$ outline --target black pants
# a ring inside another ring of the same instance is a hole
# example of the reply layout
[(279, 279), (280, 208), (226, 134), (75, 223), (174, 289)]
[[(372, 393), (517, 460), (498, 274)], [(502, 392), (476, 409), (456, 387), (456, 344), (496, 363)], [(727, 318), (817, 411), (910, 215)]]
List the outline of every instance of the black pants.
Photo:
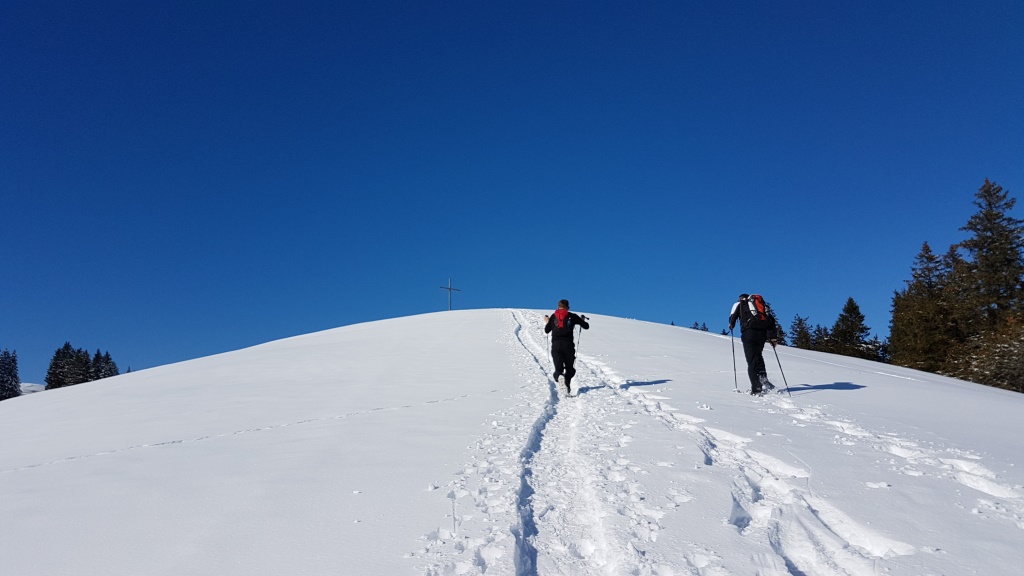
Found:
[(747, 364), (747, 370), (752, 392), (759, 392), (762, 388), (759, 376), (767, 374), (765, 362), (763, 356), (763, 351), (767, 338), (767, 331), (749, 329), (742, 332), (741, 339)]
[(573, 366), (575, 358), (575, 348), (572, 340), (553, 340), (552, 343), (551, 353), (555, 370), (554, 375), (556, 382), (559, 375), (565, 374), (565, 380), (567, 384), (571, 381), (576, 372)]

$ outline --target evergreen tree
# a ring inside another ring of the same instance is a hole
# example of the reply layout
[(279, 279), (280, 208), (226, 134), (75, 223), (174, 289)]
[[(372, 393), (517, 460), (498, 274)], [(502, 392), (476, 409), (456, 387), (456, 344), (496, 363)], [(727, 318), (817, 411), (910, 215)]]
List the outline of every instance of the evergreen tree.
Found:
[(707, 332), (708, 330), (706, 323), (701, 323), (700, 330), (703, 331)]
[(941, 260), (946, 274), (940, 295), (940, 302), (942, 309), (947, 315), (942, 327), (953, 345), (964, 342), (972, 335), (981, 330), (981, 320), (974, 305), (975, 298), (974, 293), (975, 285), (970, 263), (964, 260), (957, 245), (952, 245)]
[(117, 365), (113, 360), (108, 351), (104, 356), (105, 368), (105, 372), (103, 377), (117, 376), (121, 374)]
[(950, 276), (953, 255), (942, 258), (935, 255), (926, 241), (916, 258), (909, 281), (904, 291), (896, 291), (893, 296), (889, 343), (887, 349), (893, 363), (904, 366), (938, 373), (944, 364), (949, 350), (954, 343), (953, 328), (944, 292)]
[(813, 340), (810, 327), (806, 318), (796, 315), (791, 325), (790, 331), (793, 338), (792, 345), (800, 349), (813, 350)]
[(978, 210), (961, 229), (973, 235), (959, 245), (970, 255), (974, 285), (974, 306), (986, 329), (996, 326), (1024, 308), (1024, 221), (1007, 215), (1016, 202), (999, 186), (987, 179), (976, 195), (974, 203)]
[(47, 390), (88, 382), (91, 377), (91, 362), (89, 354), (86, 350), (73, 348), (68, 341), (63, 346), (55, 351), (45, 378)]
[(827, 352), (832, 352), (831, 338), (831, 334), (828, 328), (817, 324), (812, 332), (812, 350)]
[(69, 376), (69, 385), (73, 385), (88, 382), (92, 379), (91, 362), (90, 356), (87, 350), (81, 349), (76, 349), (71, 360)]
[(1020, 356), (1012, 356), (1019, 345), (1021, 329), (1019, 325), (1024, 318), (1024, 221), (1007, 215), (1016, 202), (1002, 188), (986, 180), (976, 195), (974, 203), (978, 210), (961, 230), (973, 234), (958, 246), (968, 253), (969, 259), (956, 260), (947, 285), (945, 299), (949, 307), (955, 342), (947, 356), (942, 372), (957, 377), (989, 385), (1017, 390), (1024, 386), (1024, 381), (1017, 368)]
[(45, 380), (46, 385), (45, 389), (49, 390), (64, 387), (70, 384), (70, 364), (74, 354), (74, 350), (71, 346), (70, 342), (66, 342), (63, 346), (55, 351), (48, 368)]
[(0, 401), (21, 395), (20, 379), (18, 371), (17, 358), (16, 351), (9, 351), (6, 349), (0, 351)]
[(101, 356), (98, 349), (96, 355), (93, 359), (92, 368), (93, 381), (119, 375), (119, 371), (117, 366), (108, 352), (106, 352)]
[(852, 296), (847, 301), (831, 331), (830, 346), (830, 352), (849, 356), (877, 360), (879, 356), (877, 348), (873, 346), (870, 340), (870, 329), (865, 323), (865, 318)]
[(103, 357), (99, 349), (97, 349), (95, 354), (92, 358), (89, 369), (89, 380), (92, 381), (97, 380), (101, 378), (100, 373), (102, 369)]
[(888, 340), (882, 341), (876, 335), (869, 342), (869, 349), (874, 351), (874, 360), (885, 363), (891, 363), (891, 358), (890, 345)]

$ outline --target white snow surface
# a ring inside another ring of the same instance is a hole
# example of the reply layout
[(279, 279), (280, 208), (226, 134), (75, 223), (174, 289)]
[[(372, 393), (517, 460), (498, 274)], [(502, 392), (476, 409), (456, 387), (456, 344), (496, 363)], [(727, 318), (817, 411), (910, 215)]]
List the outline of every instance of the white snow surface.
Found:
[(594, 314), (580, 338), (574, 398), (555, 388), (542, 310), (491, 309), (430, 314), (349, 326), (72, 387), (0, 402), (0, 572), (6, 576), (91, 575), (531, 575), (874, 576), (1019, 574), (1024, 561), (1024, 468), (1021, 464), (1022, 395), (908, 369), (784, 347), (764, 349), (770, 377), (784, 392), (760, 398), (735, 393), (732, 350), (735, 345), (739, 389), (747, 389), (741, 344), (727, 336)]

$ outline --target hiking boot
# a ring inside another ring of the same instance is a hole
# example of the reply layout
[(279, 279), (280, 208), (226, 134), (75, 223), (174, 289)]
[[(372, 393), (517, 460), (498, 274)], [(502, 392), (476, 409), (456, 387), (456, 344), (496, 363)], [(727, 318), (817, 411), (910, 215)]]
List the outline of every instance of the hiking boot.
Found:
[(571, 395), (571, 388), (570, 381), (565, 381), (564, 383), (566, 388), (566, 392)]
[(759, 378), (762, 388), (768, 391), (774, 390), (775, 386), (768, 380), (766, 375), (762, 374), (763, 375), (759, 375)]

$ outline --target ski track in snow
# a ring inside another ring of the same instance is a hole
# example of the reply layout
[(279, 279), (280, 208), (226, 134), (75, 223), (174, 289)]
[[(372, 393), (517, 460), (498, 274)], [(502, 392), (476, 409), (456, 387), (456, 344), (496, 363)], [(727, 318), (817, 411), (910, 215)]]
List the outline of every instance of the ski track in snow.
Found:
[[(683, 412), (666, 403), (667, 398), (639, 391), (598, 358), (578, 356), (574, 392), (585, 389), (585, 398), (566, 398), (551, 378), (553, 369), (541, 319), (516, 309), (509, 314), (507, 347), (519, 366), (524, 386), (514, 393), (515, 406), (492, 416), (491, 431), (473, 446), (473, 459), (445, 486), (453, 509), (445, 524), (423, 536), (424, 547), (407, 555), (421, 561), (425, 576), (491, 574), (516, 576), (613, 574), (726, 576), (729, 572), (714, 551), (694, 542), (681, 554), (687, 565), (668, 565), (651, 545), (658, 540), (661, 518), (693, 497), (683, 489), (673, 487), (668, 494), (649, 494), (642, 480), (646, 470), (618, 452), (631, 441), (629, 430), (644, 416), (653, 417), (698, 445), (706, 466), (723, 467), (732, 474), (732, 503), (723, 503), (722, 517), (743, 536), (765, 545), (752, 557), (759, 576), (875, 576), (888, 559), (917, 553), (918, 546), (894, 540), (850, 517), (835, 504), (811, 491), (811, 470), (751, 448), (752, 439), (704, 425), (705, 419)], [(765, 412), (780, 414), (799, 426), (819, 426), (834, 429), (837, 447), (866, 442), (889, 458), (893, 468), (911, 477), (931, 473), (983, 493), (972, 513), (1004, 519), (1024, 530), (1024, 490), (1004, 484), (974, 454), (923, 447), (913, 440), (866, 430), (853, 422), (830, 417), (818, 406), (800, 406), (782, 395), (759, 398)], [(870, 488), (888, 488), (886, 483), (874, 483)]]
[[(752, 439), (704, 425), (703, 419), (682, 413), (648, 394), (633, 390), (628, 383), (601, 362), (589, 358), (584, 363), (602, 373), (604, 378), (615, 385), (614, 391), (670, 427), (693, 438), (704, 454), (704, 466), (719, 466), (734, 471), (731, 509), (722, 513), (744, 537), (769, 544), (772, 553), (760, 553), (755, 559), (759, 575), (790, 575), (855, 576), (876, 574), (875, 561), (895, 556), (915, 553), (915, 547), (891, 539), (854, 521), (834, 505), (814, 495), (807, 480), (812, 472), (749, 448)], [(693, 567), (699, 575), (723, 575), (729, 573), (713, 557), (710, 563)]]
[(408, 555), (426, 561), (422, 572), (429, 576), (471, 574), (532, 575), (610, 575), (675, 574), (647, 549), (657, 539), (664, 510), (650, 503), (640, 478), (644, 469), (616, 453), (631, 441), (628, 431), (637, 410), (616, 394), (602, 375), (577, 361), (578, 374), (573, 383), (574, 391), (605, 392), (600, 399), (567, 398), (551, 378), (553, 368), (541, 320), (521, 311), (511, 311), (507, 346), (519, 365), (525, 386), (516, 393), (516, 407), (492, 416), (491, 432), (477, 442), (473, 458), (446, 487), (454, 509), (447, 523), (423, 536), (424, 547)]

